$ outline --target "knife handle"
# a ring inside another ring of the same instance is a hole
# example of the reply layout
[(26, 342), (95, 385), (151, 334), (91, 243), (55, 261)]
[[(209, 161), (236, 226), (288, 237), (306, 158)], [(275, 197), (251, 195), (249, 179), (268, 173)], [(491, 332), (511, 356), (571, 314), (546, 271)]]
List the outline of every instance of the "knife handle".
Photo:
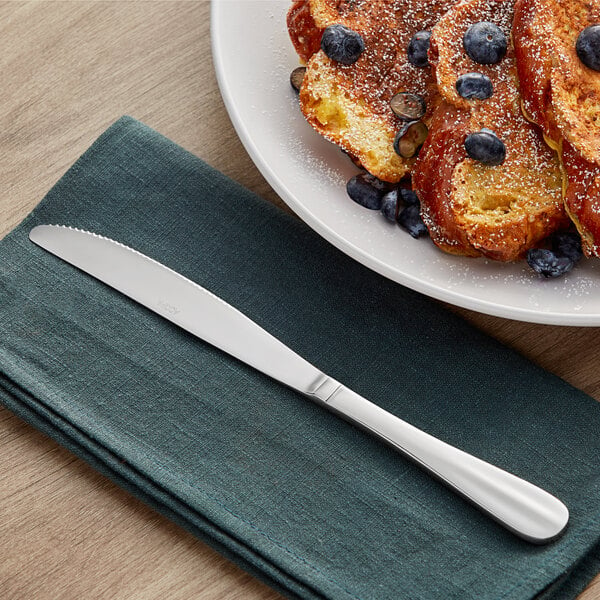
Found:
[(329, 378), (311, 396), (351, 422), (372, 433), (410, 458), (508, 529), (530, 542), (540, 544), (552, 541), (565, 530), (569, 517), (568, 509), (560, 500), (538, 487), (522, 479), (431, 436), (372, 403), (343, 385)]

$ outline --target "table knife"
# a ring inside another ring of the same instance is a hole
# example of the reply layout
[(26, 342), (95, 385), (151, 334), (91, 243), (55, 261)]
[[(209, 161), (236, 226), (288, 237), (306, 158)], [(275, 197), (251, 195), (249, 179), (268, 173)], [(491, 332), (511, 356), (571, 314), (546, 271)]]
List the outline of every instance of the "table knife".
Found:
[(301, 393), (389, 444), (422, 467), (512, 532), (530, 542), (541, 544), (554, 540), (564, 531), (569, 518), (568, 509), (560, 500), (537, 486), (448, 444), (402, 420), (372, 403), (315, 367), (239, 311), (201, 286), (149, 257), (120, 243), (94, 233), (59, 225), (39, 225), (30, 230), (31, 241), (58, 257), (108, 285), (189, 332), (267, 375)]

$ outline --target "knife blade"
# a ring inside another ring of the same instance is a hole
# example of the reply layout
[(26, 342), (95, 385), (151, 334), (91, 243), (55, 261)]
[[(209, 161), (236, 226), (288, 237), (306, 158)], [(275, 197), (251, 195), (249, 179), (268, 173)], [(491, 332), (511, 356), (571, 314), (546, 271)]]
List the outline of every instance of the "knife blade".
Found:
[(29, 236), (32, 242), (139, 303), (180, 327), (278, 381), (290, 387), (379, 438), (405, 455), (515, 534), (530, 542), (541, 544), (556, 539), (566, 528), (569, 517), (568, 509), (559, 499), (535, 485), (446, 443), (402, 420), (369, 401), (318, 369), (242, 313), (203, 287), (153, 259), (125, 245), (97, 234), (61, 225), (38, 225), (31, 230)]

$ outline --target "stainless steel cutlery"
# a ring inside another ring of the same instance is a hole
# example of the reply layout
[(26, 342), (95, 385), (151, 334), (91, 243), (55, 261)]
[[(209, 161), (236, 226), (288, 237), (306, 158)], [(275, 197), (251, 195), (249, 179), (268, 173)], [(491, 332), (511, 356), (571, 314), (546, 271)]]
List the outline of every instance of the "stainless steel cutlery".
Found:
[(379, 407), (330, 377), (308, 362), (239, 311), (196, 283), (137, 251), (107, 238), (88, 232), (63, 226), (41, 225), (31, 229), (30, 239), (39, 246), (98, 279), (191, 333), (262, 372), (294, 389), (369, 432), (400, 451), (514, 533), (531, 542), (544, 543), (555, 539), (566, 527), (569, 516), (567, 508), (560, 500), (538, 487), (522, 479), (450, 445), (420, 430)]

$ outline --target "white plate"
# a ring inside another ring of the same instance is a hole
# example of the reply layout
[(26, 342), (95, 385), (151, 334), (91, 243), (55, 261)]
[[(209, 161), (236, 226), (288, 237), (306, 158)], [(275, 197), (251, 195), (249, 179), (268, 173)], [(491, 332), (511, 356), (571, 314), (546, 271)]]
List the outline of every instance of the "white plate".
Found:
[(211, 23), (213, 56), (221, 92), (234, 126), (246, 149), (268, 182), (297, 215), (332, 244), (361, 263), (396, 282), (433, 297), (459, 306), (493, 315), (531, 322), (563, 325), (600, 326), (600, 268), (597, 260), (584, 260), (569, 274), (562, 278), (546, 280), (533, 273), (525, 263), (503, 264), (492, 261), (451, 256), (441, 252), (427, 239), (415, 240), (376, 211), (369, 211), (352, 202), (346, 195), (345, 182), (358, 171), (337, 148), (320, 137), (304, 120), (298, 108), (296, 95), (289, 85), (289, 74), (299, 63), (288, 36), (285, 23), (289, 0), (213, 0)]

